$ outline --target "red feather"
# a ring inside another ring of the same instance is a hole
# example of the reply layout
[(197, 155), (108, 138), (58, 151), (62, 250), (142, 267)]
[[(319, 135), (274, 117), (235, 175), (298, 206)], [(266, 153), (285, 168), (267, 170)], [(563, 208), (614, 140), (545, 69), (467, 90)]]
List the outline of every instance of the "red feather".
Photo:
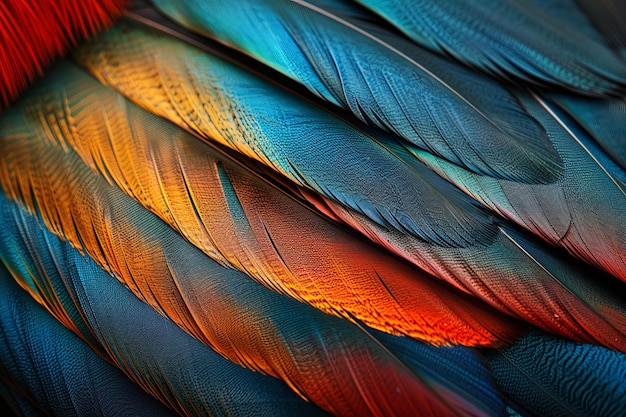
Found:
[(13, 100), (56, 58), (66, 53), (70, 47), (101, 29), (110, 25), (130, 4), (131, 0), (40, 0), (36, 1), (26, 0), (3, 0), (0, 4), (0, 109), (4, 108)]

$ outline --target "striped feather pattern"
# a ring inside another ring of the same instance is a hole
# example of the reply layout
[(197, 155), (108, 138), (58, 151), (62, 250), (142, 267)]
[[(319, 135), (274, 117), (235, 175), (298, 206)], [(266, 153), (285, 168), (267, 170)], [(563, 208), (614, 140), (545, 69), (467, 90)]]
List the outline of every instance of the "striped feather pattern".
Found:
[[(373, 223), (370, 219), (329, 201), (330, 211), (337, 218), (434, 275), (510, 314), (521, 318), (552, 332), (581, 341), (598, 343), (624, 350), (625, 312), (623, 302), (608, 277), (589, 288), (588, 280), (599, 271), (568, 265), (571, 260), (506, 225), (489, 218), (462, 195), (449, 191), (449, 185), (435, 176), (397, 141), (382, 135), (372, 147), (404, 168), (411, 187), (396, 184), (396, 175), (389, 178), (395, 183), (387, 185), (380, 179), (377, 185), (404, 193), (419, 186), (427, 192), (436, 190), (437, 198), (428, 202), (430, 214), (449, 213), (453, 219), (461, 217), (457, 227), (477, 243), (471, 244), (470, 239), (456, 245), (444, 245), (437, 239), (416, 239), (396, 228)], [(277, 164), (254, 152), (260, 138), (268, 138), (267, 130), (260, 135), (252, 122), (262, 111), (242, 110), (250, 101), (246, 94), (264, 86), (249, 76), (243, 79), (241, 71), (181, 42), (143, 30), (128, 27), (107, 32), (77, 53), (78, 61), (85, 62), (92, 72), (140, 104), (188, 129), (252, 155), (276, 169)], [(308, 118), (298, 118), (297, 130), (316, 132), (296, 143), (303, 152), (315, 153), (320, 147), (340, 155), (340, 160), (351, 161), (358, 153), (359, 137), (344, 141), (320, 131), (316, 110), (312, 108)], [(339, 173), (334, 168), (345, 169), (339, 160), (327, 156), (311, 158), (307, 169), (320, 174), (317, 178), (355, 179), (355, 187), (370, 190), (369, 186), (362, 187), (364, 175)], [(104, 151), (86, 134), (73, 145), (86, 160), (100, 154), (103, 162), (94, 161), (91, 166), (103, 172), (111, 171), (106, 165), (119, 165), (120, 158), (112, 151)], [(163, 199), (157, 194), (168, 193), (163, 179), (153, 180), (152, 197), (143, 197), (133, 190), (133, 183), (144, 183), (138, 179), (130, 181), (122, 172), (138, 166), (145, 158), (136, 153), (135, 162), (115, 169), (119, 174), (115, 181), (138, 200)], [(198, 227), (194, 217), (188, 227), (178, 214), (169, 221), (206, 253), (214, 252), (212, 240), (203, 243), (196, 237)], [(374, 174), (373, 180), (389, 174), (385, 166), (377, 170), (380, 160), (364, 152), (348, 165)], [(281, 115), (274, 118), (270, 112), (277, 108), (291, 114), (302, 109), (296, 101), (267, 106), (268, 114), (257, 122), (284, 120)], [(292, 168), (291, 159), (275, 157), (282, 152), (282, 141), (294, 134), (279, 134), (269, 139), (276, 144), (269, 156)], [(168, 87), (174, 81), (169, 74), (169, 66), (186, 68), (183, 73), (190, 74), (186, 86), (175, 85)], [(164, 172), (180, 172), (179, 162), (195, 158), (195, 151), (194, 155), (180, 156), (172, 163), (152, 163), (170, 167)], [(442, 216), (431, 230), (449, 230), (448, 216)], [(217, 83), (216, 79), (236, 83), (238, 88), (227, 88)], [(468, 218), (484, 220), (483, 227), (475, 221), (469, 229), (464, 220)], [(166, 220), (175, 208), (166, 207), (159, 215)], [(260, 98), (267, 103), (275, 89), (268, 89)], [(206, 200), (196, 203), (196, 207), (212, 204)], [(318, 181), (316, 187), (323, 190), (330, 188)], [(324, 192), (329, 198), (338, 199), (334, 192)], [(351, 155), (346, 157), (335, 149), (347, 150)], [(139, 79), (140, 74), (152, 74), (150, 79)], [(146, 203), (157, 210), (164, 204)], [(177, 103), (183, 102), (193, 108), (180, 108)], [(237, 97), (232, 94), (240, 87), (243, 92)], [(193, 181), (186, 181), (186, 187), (194, 189)], [(146, 63), (140, 71), (136, 62)], [(180, 208), (181, 213), (188, 213), (189, 209)], [(421, 207), (410, 205), (407, 210)], [(367, 198), (377, 197), (369, 192)], [(271, 239), (279, 245), (283, 241)], [(203, 194), (191, 191), (194, 196)], [(109, 149), (106, 139), (103, 143)]]
[[(617, 0), (541, 0), (407, 2), (400, 0), (196, 0), (139, 0), (123, 22), (71, 51), (74, 63), (64, 59), (0, 115), (0, 362), (0, 394), (19, 415), (408, 416), (621, 416), (625, 407), (626, 331), (626, 175), (623, 151), (626, 40)], [(8, 0), (0, 9), (0, 100), (4, 107), (57, 53), (110, 22), (127, 3), (114, 1), (36, 3)]]
[(394, 133), (421, 148), (477, 173), (532, 183), (551, 183), (559, 174), (561, 161), (537, 123), (525, 113), (504, 86), (413, 45), (384, 30), (381, 26), (367, 23), (369, 16), (362, 17), (363, 12), (342, 1), (307, 1), (273, 0), (233, 2), (219, 0), (207, 2), (157, 0), (155, 4), (169, 16), (185, 26), (239, 49), (302, 84), (315, 94), (354, 113), (359, 119)]
[[(239, 272), (219, 266), (119, 190), (93, 174), (71, 150), (47, 138), (47, 132), (60, 129), (62, 125), (43, 123), (40, 118), (9, 110), (3, 120), (2, 155), (6, 156), (0, 164), (3, 186), (11, 198), (16, 198), (42, 218), (47, 227), (93, 257), (96, 262), (113, 273), (138, 296), (169, 317), (184, 329), (235, 362), (282, 379), (298, 393), (337, 415), (405, 415), (429, 407), (454, 416), (460, 409), (469, 415), (479, 413), (472, 403), (439, 383), (422, 377), (410, 365), (405, 365), (360, 327), (310, 308), (266, 289)], [(379, 285), (387, 276), (384, 268), (394, 268), (390, 278), (400, 279), (403, 270), (407, 270), (401, 283), (409, 288), (419, 286), (423, 288), (381, 296), (389, 300), (404, 300), (403, 296), (421, 294), (412, 304), (425, 314), (435, 314), (443, 308), (454, 314), (472, 313), (461, 322), (453, 315), (441, 324), (440, 330), (462, 326), (464, 336), (473, 335), (472, 345), (485, 339), (489, 344), (511, 339), (516, 332), (515, 323), (424, 277), (423, 282), (415, 272), (408, 276), (409, 268), (374, 250), (359, 249), (359, 240), (348, 239), (350, 250), (336, 248), (342, 232), (337, 228), (333, 235), (335, 259), (339, 262), (342, 255), (360, 255), (355, 264), (363, 268), (364, 262), (377, 262), (379, 290), (394, 291), (393, 280), (385, 288)], [(215, 175), (223, 181), (224, 204), (233, 210), (235, 218), (242, 215), (244, 206), (239, 206), (235, 196), (255, 195), (248, 178), (226, 163), (208, 159), (202, 176)], [(309, 221), (299, 212), (297, 217), (303, 237), (315, 230), (307, 230)], [(174, 128), (159, 119), (152, 118), (167, 139)], [(264, 227), (268, 237), (281, 230), (268, 221)], [(492, 334), (481, 329), (481, 322), (496, 329)], [(255, 207), (268, 207), (271, 201), (268, 196)], [(316, 235), (316, 244), (322, 247), (324, 234)], [(373, 296), (366, 300), (374, 304), (382, 298)], [(46, 175), (36, 175), (35, 171), (44, 168)], [(433, 319), (420, 319), (425, 323), (436, 324)], [(279, 269), (279, 262), (267, 266)], [(377, 256), (384, 256), (384, 261), (376, 261)], [(212, 303), (204, 302), (210, 294)]]

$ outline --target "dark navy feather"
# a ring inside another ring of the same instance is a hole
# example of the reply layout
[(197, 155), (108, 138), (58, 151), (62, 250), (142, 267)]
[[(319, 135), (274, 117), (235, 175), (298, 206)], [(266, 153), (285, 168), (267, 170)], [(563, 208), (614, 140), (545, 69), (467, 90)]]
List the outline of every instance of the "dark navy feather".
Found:
[(626, 355), (600, 347), (570, 342), (537, 332), (532, 332), (510, 348), (485, 353), (485, 357), (491, 366), (495, 376), (510, 400), (513, 408), (525, 416), (577, 416), (618, 417), (623, 416), (626, 409)]

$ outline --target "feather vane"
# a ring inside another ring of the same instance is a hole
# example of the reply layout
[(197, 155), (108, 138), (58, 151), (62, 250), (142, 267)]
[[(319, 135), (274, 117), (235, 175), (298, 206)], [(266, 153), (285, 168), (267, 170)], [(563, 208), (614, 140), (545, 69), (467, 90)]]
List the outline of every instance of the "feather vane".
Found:
[(233, 2), (225, 1), (197, 2), (160, 0), (154, 4), (182, 25), (241, 50), (278, 71), (301, 83), (315, 94), (354, 113), (359, 119), (399, 135), (419, 147), (476, 172), (532, 183), (548, 183), (558, 177), (560, 166), (559, 157), (536, 122), (524, 112), (506, 89), (496, 82), (452, 63), (386, 32), (379, 26), (351, 20), (348, 4), (330, 1), (318, 2), (275, 0)]
[[(457, 1), (419, 2), (400, 0), (358, 0), (363, 4), (385, 17), (413, 40), (431, 49), (454, 57), (468, 64), (502, 76), (550, 84), (571, 89), (581, 93), (596, 95), (623, 93), (626, 85), (626, 66), (598, 35), (591, 37), (581, 33), (580, 19), (569, 21), (563, 17), (572, 14), (568, 9), (579, 8), (575, 0), (561, 0), (560, 5), (565, 5), (565, 12), (554, 15), (544, 4), (552, 6), (554, 1), (541, 2), (520, 0), (505, 2), (496, 0), (482, 1), (469, 0)], [(594, 31), (589, 22), (585, 22), (587, 31)]]
[[(67, 120), (51, 118), (44, 122), (37, 115), (8, 111), (3, 119), (2, 161), (0, 165), (2, 184), (8, 194), (39, 215), (50, 230), (88, 253), (105, 269), (112, 272), (137, 295), (189, 332), (235, 362), (281, 378), (297, 392), (327, 410), (340, 415), (405, 415), (430, 406), (452, 415), (449, 403), (472, 414), (481, 414), (470, 401), (438, 385), (432, 386), (371, 337), (364, 329), (339, 318), (330, 316), (264, 288), (239, 272), (219, 266), (123, 193), (87, 168), (72, 150), (46, 137), (50, 131), (67, 129)], [(518, 333), (514, 322), (432, 280), (421, 281), (418, 271), (375, 251), (339, 229), (322, 233), (314, 231), (323, 227), (322, 218), (298, 211), (291, 215), (295, 223), (280, 227), (272, 217), (259, 217), (273, 202), (269, 191), (251, 205), (245, 200), (259, 194), (251, 184), (255, 180), (240, 173), (226, 162), (201, 155), (205, 162), (201, 167), (204, 181), (211, 177), (221, 187), (213, 190), (213, 196), (223, 193), (219, 204), (242, 223), (255, 224), (270, 242), (259, 248), (259, 254), (279, 250), (271, 262), (248, 262), (245, 257), (253, 259), (256, 251), (242, 250), (242, 258), (249, 272), (261, 267), (281, 269), (284, 264), (295, 265), (288, 245), (272, 248), (272, 242), (279, 244), (296, 225), (304, 237), (312, 233), (317, 247), (324, 247), (324, 242), (332, 237), (333, 244), (323, 256), (318, 252), (302, 258), (326, 269), (346, 256), (361, 270), (375, 262), (375, 268), (369, 274), (351, 273), (351, 283), (340, 279), (342, 272), (321, 274), (304, 289), (317, 305), (329, 312), (350, 317), (346, 312), (367, 303), (402, 306), (404, 310), (375, 321), (393, 330), (396, 323), (440, 325), (441, 332), (461, 325), (469, 344), (499, 344)], [(326, 276), (333, 276), (333, 289), (358, 292), (358, 297), (336, 306), (323, 295), (330, 285), (320, 280)], [(166, 122), (145, 113), (164, 138), (185, 136)], [(229, 245), (233, 235), (243, 234), (231, 225), (225, 225), (226, 237), (219, 241), (220, 248)], [(380, 289), (364, 287), (356, 280), (370, 274)], [(448, 340), (438, 332), (425, 335), (432, 342)], [(298, 206), (293, 205), (274, 218), (283, 219)], [(427, 320), (417, 316), (418, 311), (435, 315)], [(423, 333), (419, 327), (409, 327), (405, 333)], [(381, 294), (381, 281), (388, 285)], [(337, 242), (346, 242), (338, 250)]]

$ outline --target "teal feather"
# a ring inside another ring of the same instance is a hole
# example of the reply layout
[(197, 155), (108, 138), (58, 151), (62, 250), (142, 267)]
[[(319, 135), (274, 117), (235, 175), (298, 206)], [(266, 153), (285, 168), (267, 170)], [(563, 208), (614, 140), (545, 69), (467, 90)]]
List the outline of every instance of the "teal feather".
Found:
[(316, 2), (271, 0), (242, 2), (217, 1), (203, 2), (158, 0), (155, 5), (183, 25), (243, 51), (302, 84), (315, 94), (354, 113), (360, 119), (397, 134), (416, 145), (473, 171), (498, 177), (533, 183), (548, 183), (558, 176), (561, 160), (535, 121), (525, 113), (504, 86), (487, 77), (482, 76), (415, 46), (378, 26), (350, 17), (361, 12), (347, 13), (349, 6), (341, 2), (330, 1)]
[(622, 416), (626, 407), (626, 355), (596, 346), (568, 342), (539, 332), (532, 332), (510, 348), (485, 352), (485, 357), (491, 366), (495, 375), (510, 401), (513, 409), (525, 416), (590, 416), (617, 417)]
[[(612, 160), (620, 166), (622, 172), (626, 171), (626, 97), (603, 99), (590, 98), (567, 94), (552, 94), (548, 97), (580, 124), (603, 150), (595, 153), (603, 161), (603, 165), (612, 165), (602, 157), (604, 151)], [(613, 173), (621, 171), (618, 169), (610, 169)]]
[[(64, 61), (0, 118), (0, 227), (0, 255), (14, 279), (0, 266), (0, 393), (21, 415), (170, 415), (316, 415), (621, 416), (626, 408), (626, 86), (626, 31), (621, 0), (472, 0), (431, 2), (396, 0), (242, 0), (154, 0), (158, 8), (197, 34), (181, 28), (140, 0), (120, 26), (75, 50), (73, 55), (98, 81)], [(438, 344), (497, 345), (498, 349), (435, 346), (368, 327), (410, 335)], [(97, 82), (116, 88), (144, 110)], [(515, 342), (524, 324), (531, 332)]]
[(23, 400), (16, 398), (14, 405), (26, 404), (22, 411), (29, 416), (33, 407), (42, 414), (62, 416), (83, 416), (90, 415), (113, 416), (131, 415), (138, 416), (173, 416), (173, 412), (145, 393), (122, 373), (95, 353), (88, 345), (54, 319), (23, 290), (15, 282), (4, 267), (0, 264), (0, 317), (2, 324), (0, 335), (0, 351), (3, 359), (0, 363), (0, 372), (3, 382), (15, 390), (16, 395), (23, 395)]
[(584, 12), (595, 29), (603, 35), (606, 43), (626, 60), (626, 26), (623, 19), (626, 15), (626, 3), (621, 0), (575, 0), (579, 7)]
[[(599, 42), (600, 36), (590, 37), (585, 34), (594, 30), (588, 21), (584, 26), (585, 30), (580, 29), (580, 16), (570, 12), (554, 14), (554, 9), (543, 10), (544, 6), (553, 7), (555, 2), (482, 0), (445, 1), (367, 0), (357, 0), (389, 20), (414, 41), (431, 49), (456, 58), (470, 65), (504, 77), (519, 78), (527, 82), (540, 82), (592, 95), (623, 94), (626, 86), (626, 65), (605, 42)], [(566, 5), (565, 9), (578, 7), (575, 0), (562, 0)]]
[[(7, 239), (2, 241), (0, 248), (4, 258), (9, 252), (15, 260), (20, 258), (32, 265), (51, 260), (61, 268), (57, 272), (52, 269), (53, 262), (44, 262), (49, 266), (46, 282), (61, 281), (69, 294), (85, 313), (85, 318), (116, 363), (154, 391), (176, 396), (169, 403), (174, 408), (181, 403), (186, 414), (193, 414), (192, 410), (210, 410), (215, 415), (250, 415), (256, 412), (274, 415), (316, 415), (313, 408), (295, 397), (277, 380), (252, 373), (225, 360), (183, 332), (166, 318), (158, 316), (149, 306), (138, 299), (119, 282), (97, 266), (95, 262), (38, 225), (34, 217), (24, 214), (18, 206), (2, 197), (3, 218), (8, 219)], [(370, 330), (373, 336), (412, 369), (438, 384), (446, 384), (472, 398), (493, 416), (504, 414), (504, 406), (494, 388), (494, 382), (490, 372), (475, 349), (459, 347), (437, 348), (408, 338), (393, 336)], [(159, 373), (148, 372), (155, 363), (159, 364)], [(153, 343), (154, 340), (167, 340), (167, 343)], [(447, 374), (455, 367), (453, 376)]]
[[(334, 207), (335, 213), (344, 221), (420, 267), (501, 310), (549, 331), (578, 340), (605, 344), (618, 349), (624, 349), (625, 319), (624, 301), (611, 285), (603, 285), (601, 279), (591, 280), (597, 271), (570, 265), (572, 260), (553, 251), (549, 246), (533, 243), (533, 239), (511, 230), (510, 226), (495, 221), (491, 226), (497, 233), (494, 239), (476, 239), (476, 243), (455, 247), (426, 243), (401, 232), (384, 228), (349, 210)], [(216, 154), (211, 148), (162, 124), (155, 124), (155, 118), (129, 104), (78, 71), (65, 66), (62, 72), (52, 72), (42, 88), (33, 90), (27, 99), (36, 105), (15, 106), (24, 113), (39, 113), (41, 103), (46, 102), (48, 111), (55, 113), (65, 112), (67, 119), (81, 120), (84, 107), (70, 103), (79, 103), (84, 91), (100, 95), (101, 101), (116, 103), (106, 106), (105, 120), (124, 120), (117, 127), (129, 124), (118, 131), (149, 132), (149, 149), (144, 151), (139, 140), (135, 140), (136, 153), (161, 156), (153, 162), (138, 160), (123, 166), (99, 155), (110, 153), (97, 145), (101, 142), (90, 137), (93, 130), (76, 129), (73, 135), (63, 138), (95, 170), (108, 177), (151, 210), (160, 205), (147, 185), (152, 183), (165, 201), (176, 201), (176, 194), (161, 185), (167, 182), (166, 177), (151, 169), (152, 165), (178, 168), (172, 169), (185, 171), (184, 165), (179, 168), (178, 159), (201, 158), (206, 160)], [(421, 179), (442, 196), (452, 196), (451, 201), (468, 201), (468, 197), (459, 193), (395, 142), (381, 140), (380, 144), (416, 175), (415, 180)], [(197, 236), (198, 222), (186, 227), (184, 207), (173, 206), (159, 215), (209, 255), (221, 247), (221, 255), (213, 258), (226, 262), (223, 258), (233, 259), (232, 253), (224, 250), (227, 243), (214, 233), (210, 234), (217, 243), (207, 248)], [(230, 186), (227, 194), (230, 213), (239, 225), (248, 221)], [(256, 271), (261, 258), (253, 257), (254, 261), (244, 261), (243, 265), (231, 264), (244, 271)], [(203, 188), (187, 183), (190, 195), (199, 194)], [(255, 245), (248, 243), (243, 246), (243, 253), (255, 252)], [(143, 32), (126, 30), (125, 34), (133, 39)], [(93, 123), (93, 129), (107, 130), (106, 123)], [(120, 146), (115, 152), (121, 155), (131, 147)], [(257, 205), (268, 207), (268, 199), (259, 199)], [(266, 273), (260, 273), (260, 281), (271, 282)], [(140, 190), (129, 185), (138, 182), (145, 184)], [(266, 185), (259, 183), (264, 195), (270, 192)], [(257, 184), (255, 179), (247, 177), (245, 183)], [(121, 50), (114, 42), (112, 50)], [(132, 45), (140, 45), (140, 40), (135, 40)], [(89, 113), (101, 111), (93, 107)], [(281, 199), (283, 205), (290, 202)], [(221, 184), (230, 184), (222, 179)]]

